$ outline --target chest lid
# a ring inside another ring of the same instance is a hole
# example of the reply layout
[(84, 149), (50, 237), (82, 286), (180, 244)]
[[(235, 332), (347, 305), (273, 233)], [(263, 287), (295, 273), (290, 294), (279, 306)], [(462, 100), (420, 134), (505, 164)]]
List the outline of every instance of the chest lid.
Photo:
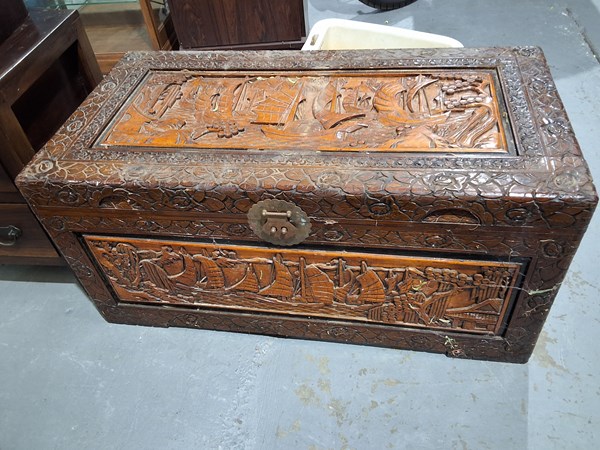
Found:
[(540, 50), (533, 48), (507, 49), (428, 49), (358, 52), (140, 52), (127, 54), (20, 176), (19, 183), (32, 205), (46, 207), (189, 212), (235, 217), (246, 215), (254, 203), (270, 198), (293, 202), (316, 220), (473, 223), (484, 226), (511, 225), (553, 228), (586, 227), (596, 200), (593, 184)]

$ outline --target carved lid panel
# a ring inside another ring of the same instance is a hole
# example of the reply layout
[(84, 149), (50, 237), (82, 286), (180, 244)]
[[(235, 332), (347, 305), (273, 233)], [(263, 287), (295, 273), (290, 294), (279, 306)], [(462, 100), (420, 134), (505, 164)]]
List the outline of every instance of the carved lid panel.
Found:
[(359, 52), (138, 52), (127, 54), (19, 176), (18, 184), (31, 206), (78, 210), (84, 207), (103, 215), (106, 210), (136, 210), (136, 214), (199, 217), (245, 223), (248, 210), (259, 201), (272, 198), (292, 202), (304, 210), (314, 222), (339, 223), (341, 228), (365, 221), (378, 224), (399, 222), (460, 223), (468, 225), (585, 230), (598, 199), (588, 168), (582, 156), (541, 51), (535, 48), (471, 49), (462, 48)]
[(472, 70), (451, 70), (365, 72), (355, 71), (332, 73), (323, 72), (255, 73), (248, 75), (232, 72), (150, 71), (96, 143), (102, 147), (125, 146), (135, 148), (171, 148), (279, 150), (420, 152), (438, 152), (509, 153), (509, 140), (502, 118), (506, 116), (506, 110), (500, 99), (496, 71), (486, 69)]

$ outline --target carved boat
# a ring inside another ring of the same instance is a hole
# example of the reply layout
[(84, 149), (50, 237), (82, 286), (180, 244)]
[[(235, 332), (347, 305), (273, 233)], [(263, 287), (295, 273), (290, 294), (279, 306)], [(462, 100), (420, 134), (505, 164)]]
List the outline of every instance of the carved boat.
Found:
[(195, 106), (197, 118), (200, 121), (207, 122), (207, 126), (212, 121), (231, 121), (233, 108), (235, 103), (234, 92), (240, 85), (229, 85), (221, 83), (214, 83), (207, 81), (198, 95)]
[(362, 273), (356, 277), (356, 281), (360, 284), (360, 293), (357, 299), (358, 303), (381, 303), (385, 301), (385, 289), (379, 276), (372, 270), (368, 268), (367, 263), (363, 261), (362, 264)]
[(334, 297), (335, 301), (342, 303), (347, 303), (348, 298), (350, 293), (354, 286), (354, 283), (356, 278), (351, 270), (345, 268), (345, 261), (341, 257), (338, 261), (338, 286), (334, 286)]
[(246, 79), (234, 89), (233, 96), (232, 113), (245, 115), (252, 109), (254, 101), (257, 95), (256, 91), (252, 92), (250, 88), (251, 84), (256, 78), (251, 79)]
[(185, 252), (178, 254), (173, 254), (172, 250), (163, 248), (158, 258), (146, 259), (140, 262), (139, 266), (146, 275), (146, 279), (158, 288), (170, 291), (178, 284), (188, 286), (192, 286), (196, 283), (198, 275), (196, 265), (192, 256)]
[(140, 264), (142, 269), (146, 275), (145, 279), (157, 288), (169, 292), (173, 290), (175, 285), (174, 281), (170, 279), (166, 271), (161, 267), (156, 264), (152, 261), (148, 260), (143, 260)]
[(359, 86), (354, 89), (349, 89), (349, 92), (343, 97), (342, 104), (345, 111), (349, 113), (359, 113), (366, 114), (373, 108), (373, 98), (376, 91), (362, 81)]
[(342, 95), (334, 81), (330, 81), (326, 88), (322, 93), (318, 95), (313, 105), (313, 113), (315, 118), (320, 122), (324, 129), (328, 130), (338, 125), (344, 121), (365, 116), (365, 112), (361, 111), (357, 112), (344, 112), (342, 106), (343, 106)]
[(161, 83), (149, 87), (145, 92), (141, 93), (136, 102), (132, 103), (133, 111), (138, 113), (147, 120), (154, 120), (160, 118), (169, 107), (163, 109), (161, 106), (166, 106), (164, 101), (165, 99), (165, 93), (175, 84), (171, 83), (165, 84)]
[(302, 93), (303, 83), (301, 82), (296, 85), (288, 82), (280, 84), (278, 89), (274, 90), (274, 94), (259, 102), (254, 110), (256, 117), (251, 123), (266, 125), (286, 125), (293, 121), (295, 115), (299, 105), (303, 98)]
[[(407, 91), (405, 87), (400, 84), (394, 83), (387, 83), (377, 90), (374, 97), (373, 104), (379, 114), (379, 121), (386, 125), (430, 125), (442, 123), (446, 121), (451, 111), (436, 114), (411, 112), (408, 107), (412, 100), (412, 97), (405, 95)], [(415, 92), (410, 94), (414, 96)]]
[(238, 290), (242, 291), (258, 293), (260, 288), (256, 274), (253, 265), (249, 264), (246, 269), (244, 276), (239, 282), (231, 286), (229, 289), (234, 290)]
[(347, 303), (348, 298), (351, 290), (352, 290), (353, 284), (354, 283), (350, 282), (342, 286), (336, 287), (334, 287), (334, 297), (335, 301), (342, 303)]
[(198, 264), (199, 283), (203, 284), (207, 289), (221, 289), (225, 287), (225, 279), (222, 270), (215, 261), (203, 255), (195, 254), (192, 260)]
[(404, 272), (390, 272), (386, 278), (385, 277), (384, 283), (386, 287), (386, 295), (400, 294), (398, 286), (403, 282), (405, 276)]
[[(408, 89), (406, 95), (406, 108), (412, 113), (416, 112), (421, 113), (425, 112), (429, 115), (431, 114), (431, 110), (428, 101), (427, 97), (423, 90), (426, 87), (438, 81), (438, 78), (427, 78), (419, 75), (413, 86)], [(414, 104), (414, 100), (416, 96), (419, 100), (419, 106), (418, 111), (415, 111)], [(423, 108), (423, 102), (426, 105)]]
[(166, 273), (169, 276), (177, 275), (184, 271), (184, 261), (180, 254), (174, 252), (172, 248), (168, 246), (163, 246), (157, 257), (151, 259), (154, 263), (161, 267)]
[(273, 259), (273, 282), (258, 292), (260, 293), (258, 294), (269, 297), (274, 297), (291, 298), (294, 293), (294, 280), (288, 268), (284, 265), (282, 257), (280, 255), (276, 255)]
[(192, 286), (196, 283), (197, 279), (197, 269), (192, 256), (187, 253), (182, 253), (184, 267), (182, 271), (177, 275), (169, 276), (172, 280), (178, 283), (188, 286)]
[(181, 84), (168, 84), (164, 89), (159, 95), (148, 112), (156, 118), (162, 117), (166, 111), (170, 109), (181, 95)]
[(158, 258), (143, 260), (141, 261), (140, 265), (144, 270), (149, 281), (161, 288), (167, 289), (171, 288), (177, 275), (179, 275), (185, 271), (185, 266), (182, 260), (179, 256), (176, 257), (171, 254), (167, 253), (166, 254), (164, 249)]
[(334, 286), (328, 275), (318, 268), (312, 265), (306, 266), (305, 258), (301, 257), (300, 260), (299, 274), (300, 278), (300, 301), (308, 303), (333, 304)]

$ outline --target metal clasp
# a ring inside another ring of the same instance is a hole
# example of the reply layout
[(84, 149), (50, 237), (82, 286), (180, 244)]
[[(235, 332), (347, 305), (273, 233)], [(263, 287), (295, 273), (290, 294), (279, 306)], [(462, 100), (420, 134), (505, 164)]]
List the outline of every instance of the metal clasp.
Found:
[(293, 211), (289, 210), (283, 212), (275, 211), (269, 211), (263, 208), (262, 212), (262, 216), (266, 219), (263, 225), (263, 230), (270, 235), (277, 239), (293, 239), (296, 234), (297, 229), (291, 221)]
[(285, 246), (296, 245), (303, 241), (308, 237), (311, 227), (309, 218), (304, 211), (292, 203), (281, 200), (272, 199), (261, 201), (254, 205), (250, 210), (248, 214), (248, 221), (251, 228), (257, 236), (266, 241), (273, 244)]

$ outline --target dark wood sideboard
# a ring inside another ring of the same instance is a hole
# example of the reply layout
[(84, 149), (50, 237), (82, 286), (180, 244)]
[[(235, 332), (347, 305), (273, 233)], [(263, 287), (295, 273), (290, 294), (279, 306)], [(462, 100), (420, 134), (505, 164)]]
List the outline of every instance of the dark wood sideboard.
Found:
[(306, 37), (306, 30), (303, 0), (272, 1), (268, 0), (169, 0), (172, 19), (181, 49), (292, 49), (301, 47)]
[(41, 11), (16, 16), (12, 22), (20, 21), (0, 44), (0, 263), (61, 264), (62, 260), (13, 183), (15, 177), (101, 80), (101, 73), (83, 28), (77, 11)]

